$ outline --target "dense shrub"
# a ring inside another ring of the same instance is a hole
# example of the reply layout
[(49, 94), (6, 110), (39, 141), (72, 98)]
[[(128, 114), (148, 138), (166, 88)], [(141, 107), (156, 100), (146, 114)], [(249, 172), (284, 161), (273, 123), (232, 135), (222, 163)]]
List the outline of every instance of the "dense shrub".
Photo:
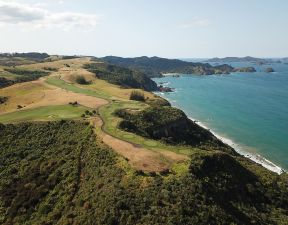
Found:
[[(147, 176), (141, 171), (134, 171), (126, 165), (122, 168), (123, 163), (113, 151), (99, 142), (91, 128), (83, 123), (68, 121), (42, 123), (27, 123), (16, 125), (0, 125), (0, 224), (124, 224), (244, 224), (285, 224), (288, 218), (287, 176), (278, 176), (258, 166), (259, 170), (264, 171), (262, 176), (257, 176), (248, 170), (233, 157), (225, 154), (209, 153), (200, 150), (192, 156), (191, 164), (188, 171), (179, 176), (169, 175), (160, 176), (152, 172)], [(264, 177), (268, 182), (262, 182)]]
[(133, 90), (130, 95), (130, 100), (141, 101), (145, 101), (145, 97), (143, 93), (143, 92), (138, 91), (134, 90)]
[(37, 77), (37, 78), (48, 75), (49, 73), (49, 72), (38, 70), (29, 70), (17, 68), (5, 68), (4, 70), (8, 72), (13, 74), (25, 76), (30, 77)]
[(157, 140), (161, 140), (170, 144), (181, 144), (195, 146), (210, 146), (217, 149), (225, 151), (232, 152), (232, 149), (224, 144), (215, 137), (212, 133), (205, 129), (201, 127), (192, 121), (188, 119), (184, 112), (176, 108), (168, 106), (162, 107), (150, 107), (138, 113), (134, 113), (132, 114), (125, 110), (119, 110), (115, 112), (116, 115), (124, 119), (119, 124), (119, 128), (127, 131), (134, 132), (142, 136), (155, 139)]
[(90, 83), (85, 79), (85, 77), (81, 75), (78, 75), (78, 77), (77, 75), (75, 79), (76, 83), (83, 85), (86, 85)]
[(0, 104), (1, 104), (5, 103), (8, 99), (8, 97), (4, 96), (0, 96)]
[(53, 67), (45, 67), (42, 69), (49, 71), (55, 72), (59, 70), (58, 69)]
[(0, 57), (17, 57), (28, 58), (42, 60), (49, 57), (50, 56), (46, 53), (28, 52), (30, 53), (4, 53), (0, 54)]
[(0, 77), (0, 88), (4, 88), (12, 85), (16, 82), (14, 80), (10, 80), (3, 77)]
[(0, 88), (2, 88), (10, 86), (16, 83), (20, 83), (25, 82), (36, 80), (41, 77), (48, 75), (49, 75), (49, 72), (44, 71), (32, 70), (27, 70), (16, 68), (5, 68), (4, 70), (8, 72), (13, 74), (18, 75), (14, 80), (6, 79), (7, 78), (0, 77)]

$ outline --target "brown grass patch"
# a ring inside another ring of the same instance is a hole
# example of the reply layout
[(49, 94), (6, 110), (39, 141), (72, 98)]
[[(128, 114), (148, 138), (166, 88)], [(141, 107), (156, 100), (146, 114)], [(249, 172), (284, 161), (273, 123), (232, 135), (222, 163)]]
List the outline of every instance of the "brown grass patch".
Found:
[(85, 95), (83, 94), (70, 92), (57, 87), (51, 86), (45, 83), (43, 78), (36, 81), (24, 83), (17, 84), (0, 90), (0, 95), (9, 97), (8, 102), (0, 106), (0, 114), (17, 111), (17, 106), (20, 105), (24, 107), (23, 109), (27, 109), (36, 108), (41, 106), (58, 105), (62, 105), (69, 104), (69, 102), (73, 102), (77, 101), (81, 105), (91, 108), (98, 108), (98, 107), (108, 103), (107, 101), (103, 99)]

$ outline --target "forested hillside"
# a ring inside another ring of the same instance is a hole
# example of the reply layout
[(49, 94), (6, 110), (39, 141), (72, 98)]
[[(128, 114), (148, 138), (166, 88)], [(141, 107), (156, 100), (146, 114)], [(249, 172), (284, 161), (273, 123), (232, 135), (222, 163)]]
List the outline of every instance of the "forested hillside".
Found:
[(149, 78), (143, 73), (138, 71), (132, 70), (122, 67), (104, 63), (93, 63), (89, 64), (87, 64), (84, 68), (95, 74), (97, 78), (105, 80), (113, 84), (115, 84), (128, 88), (140, 88), (149, 91), (156, 91), (157, 89), (157, 84)]
[(287, 175), (278, 176), (264, 169), (259, 168), (253, 172), (249, 169), (249, 163), (241, 161), (226, 153), (208, 152), (199, 149), (198, 154), (193, 154), (191, 162), (187, 170), (172, 169), (167, 175), (139, 173), (130, 167), (126, 160), (104, 145), (97, 139), (91, 127), (84, 123), (68, 121), (41, 123), (25, 123), (17, 125), (0, 125), (0, 224), (126, 224), (276, 224), (285, 224), (287, 220)]
[(160, 77), (162, 73), (176, 73), (191, 74), (195, 74), (204, 75), (229, 73), (233, 71), (233, 67), (227, 65), (215, 66), (214, 67), (207, 63), (197, 63), (182, 61), (183, 60), (161, 58), (157, 57), (152, 57), (150, 58), (145, 56), (141, 57), (131, 58), (125, 58), (112, 56), (108, 56), (100, 59), (104, 61), (112, 64), (129, 68), (141, 71), (146, 74), (150, 77)]

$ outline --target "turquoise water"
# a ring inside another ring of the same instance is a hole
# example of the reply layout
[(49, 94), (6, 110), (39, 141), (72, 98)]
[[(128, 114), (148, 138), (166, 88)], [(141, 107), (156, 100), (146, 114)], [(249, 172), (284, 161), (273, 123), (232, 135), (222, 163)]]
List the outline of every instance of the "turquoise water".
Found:
[[(282, 64), (275, 64), (271, 65), (259, 66), (252, 65), (259, 71), (255, 73), (234, 73), (230, 75), (215, 75), (209, 76), (183, 75), (179, 78), (171, 77), (158, 78), (154, 80), (158, 83), (164, 82), (167, 86), (175, 88), (175, 92), (171, 93), (161, 93), (163, 97), (167, 99), (175, 106), (182, 109), (190, 117), (199, 121), (216, 133), (231, 140), (246, 151), (254, 154), (258, 154), (287, 170), (288, 168), (288, 104), (288, 65)], [(264, 72), (264, 68), (272, 66), (277, 72), (268, 74)]]

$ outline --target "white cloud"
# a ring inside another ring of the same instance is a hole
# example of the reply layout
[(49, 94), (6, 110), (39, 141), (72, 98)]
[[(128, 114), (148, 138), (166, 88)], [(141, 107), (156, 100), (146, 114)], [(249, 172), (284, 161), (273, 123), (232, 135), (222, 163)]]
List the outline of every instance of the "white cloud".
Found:
[(93, 14), (89, 14), (70, 12), (53, 13), (45, 9), (39, 5), (31, 5), (16, 3), (18, 2), (0, 0), (0, 24), (5, 25), (19, 25), (25, 29), (53, 28), (57, 27), (64, 30), (68, 30), (74, 28), (89, 30), (93, 29), (98, 24), (99, 20), (99, 16)]
[(194, 17), (193, 19), (186, 23), (181, 24), (179, 27), (183, 29), (187, 29), (197, 27), (205, 27), (210, 25), (211, 24), (210, 20), (197, 17)]

